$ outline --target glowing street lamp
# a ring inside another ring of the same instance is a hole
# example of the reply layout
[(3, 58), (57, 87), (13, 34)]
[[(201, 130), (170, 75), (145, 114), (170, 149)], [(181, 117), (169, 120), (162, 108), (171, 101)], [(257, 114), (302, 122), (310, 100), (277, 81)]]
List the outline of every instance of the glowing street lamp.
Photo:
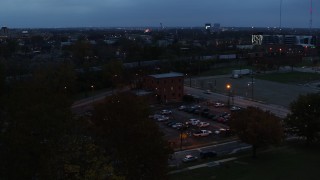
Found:
[(92, 105), (94, 101), (94, 85), (89, 86), (91, 87), (92, 93)]
[(227, 101), (228, 106), (230, 106), (230, 102), (231, 90), (231, 86), (232, 88), (231, 84), (228, 83), (226, 86), (226, 88), (228, 92), (228, 103)]

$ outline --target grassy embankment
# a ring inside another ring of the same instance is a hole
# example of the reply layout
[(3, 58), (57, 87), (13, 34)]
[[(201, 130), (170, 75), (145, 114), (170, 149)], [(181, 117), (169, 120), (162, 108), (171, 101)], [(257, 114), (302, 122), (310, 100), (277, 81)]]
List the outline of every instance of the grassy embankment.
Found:
[(288, 145), (274, 149), (270, 151), (262, 152), (258, 153), (258, 158), (252, 159), (250, 155), (242, 157), (235, 161), (216, 167), (208, 167), (192, 170), (170, 175), (170, 180), (179, 180), (177, 179), (189, 180), (200, 179), (204, 180), (208, 179), (223, 180), (271, 180), (269, 179), (278, 180), (296, 180), (315, 179), (319, 179), (320, 175), (320, 147), (306, 147), (303, 145)]

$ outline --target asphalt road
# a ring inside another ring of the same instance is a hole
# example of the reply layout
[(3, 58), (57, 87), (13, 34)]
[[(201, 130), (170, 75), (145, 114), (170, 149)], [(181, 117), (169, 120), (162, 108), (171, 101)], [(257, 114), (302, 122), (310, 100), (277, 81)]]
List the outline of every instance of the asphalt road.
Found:
[(243, 143), (239, 141), (231, 141), (233, 142), (228, 142), (220, 144), (212, 145), (204, 147), (187, 150), (182, 151), (178, 151), (173, 154), (173, 159), (169, 160), (169, 165), (172, 166), (178, 166), (182, 163), (182, 159), (187, 155), (192, 155), (198, 157), (199, 160), (200, 158), (200, 152), (203, 151), (213, 151), (217, 152), (217, 155), (220, 156), (228, 154), (232, 154), (242, 150), (245, 149), (249, 149), (252, 147), (251, 146), (245, 143)]

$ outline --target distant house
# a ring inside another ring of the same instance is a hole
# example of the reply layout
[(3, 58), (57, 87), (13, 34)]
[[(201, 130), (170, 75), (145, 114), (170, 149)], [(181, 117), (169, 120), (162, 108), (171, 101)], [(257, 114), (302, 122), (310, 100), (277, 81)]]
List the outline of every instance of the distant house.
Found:
[(144, 88), (153, 91), (157, 99), (162, 102), (178, 101), (182, 101), (183, 96), (184, 92), (184, 75), (181, 73), (172, 72), (170, 73), (158, 74), (146, 76), (144, 79), (143, 84)]

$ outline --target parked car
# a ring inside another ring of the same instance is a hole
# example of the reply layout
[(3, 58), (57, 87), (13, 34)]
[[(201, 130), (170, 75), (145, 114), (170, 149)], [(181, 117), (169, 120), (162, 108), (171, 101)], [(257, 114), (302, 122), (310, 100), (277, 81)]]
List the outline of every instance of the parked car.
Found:
[(166, 115), (171, 114), (173, 112), (170, 110), (165, 110), (167, 109), (163, 110), (162, 109), (161, 114)]
[(179, 129), (183, 126), (185, 125), (182, 123), (176, 123), (174, 124), (170, 127), (177, 129)]
[(196, 125), (199, 127), (206, 127), (210, 125), (210, 123), (206, 122), (201, 122)]
[(201, 136), (207, 136), (211, 134), (212, 132), (213, 131), (205, 130), (199, 130), (201, 131), (194, 132), (193, 135), (194, 136), (198, 137)]
[(210, 109), (206, 108), (202, 109), (201, 115), (205, 117), (207, 117), (209, 115)]
[(226, 106), (222, 103), (218, 102), (214, 104), (214, 107), (222, 107)]
[(167, 126), (172, 127), (172, 125), (176, 124), (178, 122), (174, 121), (168, 121), (166, 124)]
[(87, 110), (84, 114), (84, 116), (88, 117), (92, 117), (93, 115), (93, 111), (91, 110)]
[(237, 106), (232, 106), (230, 109), (230, 111), (237, 111), (241, 110), (241, 108)]
[(220, 123), (225, 123), (229, 120), (223, 117), (218, 117), (216, 121)]
[(208, 119), (216, 120), (217, 116), (215, 114), (209, 113), (207, 116)]
[(156, 120), (164, 115), (157, 114), (153, 114), (155, 115), (150, 115), (149, 118), (151, 118), (155, 120)]
[(188, 124), (194, 125), (194, 126), (201, 122), (199, 119), (192, 119), (194, 118), (190, 119), (189, 120), (187, 123)]
[(165, 121), (169, 120), (169, 117), (163, 115), (159, 117), (158, 116), (157, 121)]
[(196, 109), (192, 112), (195, 114), (201, 114), (201, 109)]
[(219, 134), (225, 134), (226, 135), (230, 133), (230, 129), (228, 128), (221, 128), (219, 129), (214, 131), (214, 133), (218, 135)]
[(217, 156), (217, 152), (213, 151), (203, 151), (201, 152), (200, 153), (200, 158), (204, 159), (209, 158), (216, 157)]
[(197, 161), (198, 158), (196, 156), (190, 155), (186, 155), (185, 158), (184, 157), (182, 161), (185, 163)]
[(184, 111), (190, 113), (194, 113), (192, 112), (196, 109), (193, 107), (186, 107), (188, 108), (184, 109)]
[(182, 105), (178, 107), (178, 110), (185, 110), (187, 107), (183, 105)]
[(207, 94), (211, 94), (212, 93), (211, 90), (205, 90), (204, 93)]

